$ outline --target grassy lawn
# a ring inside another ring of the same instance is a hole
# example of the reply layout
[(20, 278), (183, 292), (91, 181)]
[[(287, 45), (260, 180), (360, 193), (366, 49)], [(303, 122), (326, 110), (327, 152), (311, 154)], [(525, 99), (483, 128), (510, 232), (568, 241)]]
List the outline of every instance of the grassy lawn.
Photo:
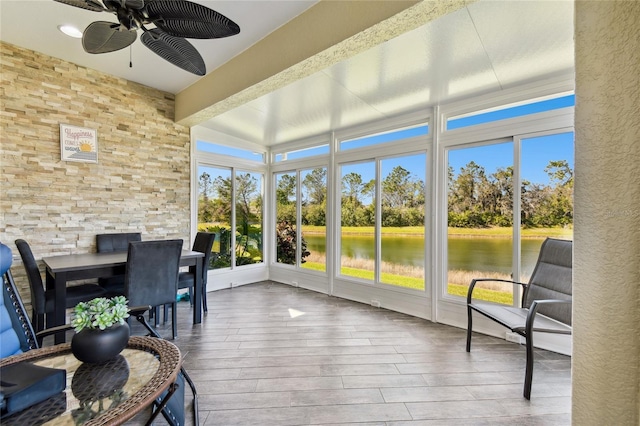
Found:
[[(381, 280), (383, 283), (405, 288), (419, 290), (424, 290), (424, 280), (419, 278), (406, 277), (387, 273), (382, 273)], [(474, 298), (482, 300), (511, 305), (513, 302), (513, 296), (511, 293), (485, 289), (477, 288), (474, 291)], [(344, 275), (369, 280), (374, 280), (374, 272), (372, 271), (346, 267), (342, 267), (340, 272)], [(468, 286), (448, 283), (448, 293), (452, 295), (460, 296), (466, 298), (468, 290)]]
[[(420, 278), (409, 277), (382, 272), (381, 280), (383, 283), (409, 289), (420, 290), (424, 290), (424, 280)], [(498, 291), (479, 288), (475, 288), (474, 293), (476, 299), (511, 305), (513, 300), (513, 295), (509, 292)], [(374, 277), (374, 271), (348, 267), (341, 267), (341, 274), (347, 276), (373, 281)], [(464, 297), (467, 297), (468, 286), (448, 283), (448, 294)], [(323, 263), (313, 262), (305, 262), (301, 268), (323, 272), (326, 271), (326, 267)]]

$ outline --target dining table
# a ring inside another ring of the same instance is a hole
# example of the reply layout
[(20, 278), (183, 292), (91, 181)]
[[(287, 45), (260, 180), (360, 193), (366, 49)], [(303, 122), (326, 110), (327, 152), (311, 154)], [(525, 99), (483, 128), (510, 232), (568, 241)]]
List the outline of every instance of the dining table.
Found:
[[(125, 274), (128, 254), (125, 250), (120, 252), (71, 254), (46, 257), (42, 259), (46, 268), (46, 286), (47, 290), (54, 289), (55, 294), (54, 313), (46, 316), (46, 327), (48, 328), (65, 324), (66, 309), (65, 305), (67, 284), (72, 281), (103, 278)], [(202, 273), (204, 253), (190, 250), (182, 250), (180, 261), (180, 267), (195, 267), (195, 278), (193, 296), (193, 324), (201, 324), (202, 316), (202, 288), (203, 284)], [(54, 340), (56, 344), (63, 343), (65, 339), (65, 332), (55, 333)]]

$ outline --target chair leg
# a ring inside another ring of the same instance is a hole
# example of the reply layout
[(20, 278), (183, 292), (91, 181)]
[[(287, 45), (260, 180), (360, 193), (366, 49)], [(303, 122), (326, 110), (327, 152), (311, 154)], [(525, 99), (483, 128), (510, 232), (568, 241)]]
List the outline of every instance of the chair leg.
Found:
[(203, 310), (205, 313), (208, 312), (207, 301), (207, 297), (206, 284), (203, 284), (202, 291), (202, 297), (201, 295), (202, 300)]
[(468, 317), (467, 337), (466, 346), (466, 352), (470, 352), (471, 345), (472, 325), (472, 309), (469, 307), (467, 307)]
[(175, 302), (171, 304), (172, 316), (172, 331), (173, 339), (176, 339), (177, 335), (177, 303)]
[(524, 389), (523, 394), (526, 399), (530, 401), (531, 390), (532, 384), (533, 362), (533, 340), (531, 335), (528, 335), (525, 337), (526, 341), (526, 369), (525, 374)]
[[(34, 311), (33, 315), (34, 321), (32, 321), (32, 326), (33, 324), (34, 331), (36, 334), (45, 329), (45, 318), (44, 314), (36, 314)], [(38, 347), (42, 347), (44, 338), (36, 336), (36, 340), (38, 345)]]

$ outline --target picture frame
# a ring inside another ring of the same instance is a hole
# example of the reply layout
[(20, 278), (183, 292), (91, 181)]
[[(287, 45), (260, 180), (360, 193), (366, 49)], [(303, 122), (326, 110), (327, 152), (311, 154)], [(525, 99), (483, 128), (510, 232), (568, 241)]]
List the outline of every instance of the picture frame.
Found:
[(86, 128), (65, 124), (60, 124), (61, 161), (66, 161), (92, 163), (98, 163), (98, 150), (97, 129)]

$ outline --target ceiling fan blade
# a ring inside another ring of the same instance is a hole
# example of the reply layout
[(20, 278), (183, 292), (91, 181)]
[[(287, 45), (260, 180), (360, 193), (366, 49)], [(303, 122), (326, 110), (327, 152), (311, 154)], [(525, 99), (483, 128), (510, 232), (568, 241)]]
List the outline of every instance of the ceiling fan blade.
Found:
[(145, 4), (145, 0), (124, 0), (125, 6), (125, 8), (134, 9), (138, 10), (143, 8)]
[(162, 58), (183, 69), (194, 74), (202, 76), (206, 74), (206, 67), (201, 56), (192, 44), (184, 39), (167, 34), (156, 28), (151, 30), (145, 31), (141, 38), (142, 43), (151, 50)]
[(83, 48), (86, 52), (96, 54), (112, 52), (122, 49), (130, 45), (136, 40), (137, 36), (136, 31), (119, 31), (120, 25), (115, 23), (103, 21), (97, 21), (89, 25), (84, 31), (82, 39)]
[(111, 10), (115, 10), (123, 8), (126, 9), (134, 9), (138, 10), (143, 8), (146, 0), (103, 0), (107, 9)]
[(240, 27), (234, 22), (225, 16), (213, 10), (202, 5), (185, 0), (155, 0), (146, 4), (144, 11), (149, 20), (169, 35), (186, 38), (205, 39), (221, 38), (235, 35), (240, 32)]
[(87, 10), (98, 12), (107, 11), (100, 2), (92, 0), (54, 0), (54, 1), (65, 4), (80, 8)]

